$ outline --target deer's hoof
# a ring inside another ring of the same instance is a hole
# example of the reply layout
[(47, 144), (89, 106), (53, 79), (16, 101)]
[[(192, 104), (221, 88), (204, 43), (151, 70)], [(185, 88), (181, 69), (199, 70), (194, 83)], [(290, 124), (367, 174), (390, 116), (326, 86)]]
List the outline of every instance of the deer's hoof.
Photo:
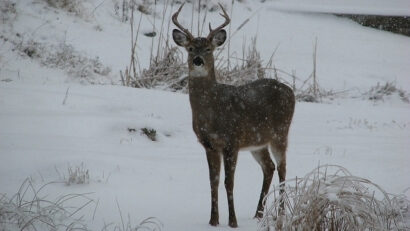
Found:
[(229, 221), (229, 226), (232, 228), (237, 228), (238, 226), (237, 221), (235, 220), (233, 221)]
[(211, 226), (215, 226), (219, 225), (219, 221), (216, 219), (211, 219), (209, 222), (209, 223)]

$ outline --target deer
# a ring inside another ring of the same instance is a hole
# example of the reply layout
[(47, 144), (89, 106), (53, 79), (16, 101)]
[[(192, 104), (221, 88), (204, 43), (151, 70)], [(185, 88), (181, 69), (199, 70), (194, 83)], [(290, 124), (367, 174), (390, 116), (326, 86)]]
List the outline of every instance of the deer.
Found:
[(273, 79), (259, 79), (247, 84), (236, 86), (218, 83), (216, 80), (214, 59), (213, 52), (224, 43), (227, 37), (227, 33), (223, 28), (230, 23), (230, 18), (221, 4), (219, 5), (223, 12), (219, 14), (225, 19), (224, 23), (214, 29), (209, 25), (210, 32), (207, 37), (195, 37), (178, 22), (178, 16), (184, 4), (183, 3), (171, 18), (177, 29), (172, 30), (172, 36), (175, 43), (184, 48), (188, 54), (188, 83), (189, 99), (192, 112), (192, 122), (193, 130), (200, 144), (204, 147), (208, 164), (211, 192), (211, 213), (209, 224), (216, 227), (219, 223), (218, 196), (219, 179), (222, 159), (224, 164), (225, 176), (224, 183), (227, 195), (229, 214), (229, 227), (238, 227), (235, 211), (233, 194), (234, 184), (234, 177), (239, 151), (249, 150), (262, 169), (263, 175), (263, 183), (255, 215), (259, 219), (263, 217), (264, 203), (264, 198), (267, 194), (271, 184), (275, 169), (275, 165), (271, 157), (270, 150), (276, 162), (280, 182), (282, 187), (286, 177), (286, 152), (288, 141), (288, 135), (295, 107), (295, 97), (292, 89), (285, 84)]

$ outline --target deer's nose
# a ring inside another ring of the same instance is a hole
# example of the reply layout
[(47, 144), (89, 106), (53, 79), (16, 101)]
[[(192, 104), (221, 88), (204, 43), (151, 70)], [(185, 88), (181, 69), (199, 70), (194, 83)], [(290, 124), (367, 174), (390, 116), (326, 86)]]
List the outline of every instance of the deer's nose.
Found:
[(203, 60), (201, 59), (203, 58), (201, 58), (197, 56), (197, 58), (196, 56), (193, 60), (193, 64), (197, 66), (200, 66), (204, 64)]

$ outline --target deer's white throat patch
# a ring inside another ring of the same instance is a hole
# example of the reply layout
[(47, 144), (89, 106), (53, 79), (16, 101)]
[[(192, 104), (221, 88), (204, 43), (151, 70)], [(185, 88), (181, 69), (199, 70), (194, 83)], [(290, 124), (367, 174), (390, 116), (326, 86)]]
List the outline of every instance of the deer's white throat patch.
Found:
[(204, 65), (198, 66), (196, 66), (194, 65), (192, 70), (190, 72), (190, 76), (193, 77), (204, 77), (208, 76), (208, 72), (205, 67)]

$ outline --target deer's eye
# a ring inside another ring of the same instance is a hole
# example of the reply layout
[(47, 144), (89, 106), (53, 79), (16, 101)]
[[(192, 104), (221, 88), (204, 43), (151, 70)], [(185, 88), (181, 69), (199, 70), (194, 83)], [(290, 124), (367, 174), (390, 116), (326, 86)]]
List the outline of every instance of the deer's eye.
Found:
[(207, 48), (206, 51), (207, 52), (211, 52), (211, 48)]
[(188, 47), (188, 51), (191, 52), (193, 51), (193, 47)]

